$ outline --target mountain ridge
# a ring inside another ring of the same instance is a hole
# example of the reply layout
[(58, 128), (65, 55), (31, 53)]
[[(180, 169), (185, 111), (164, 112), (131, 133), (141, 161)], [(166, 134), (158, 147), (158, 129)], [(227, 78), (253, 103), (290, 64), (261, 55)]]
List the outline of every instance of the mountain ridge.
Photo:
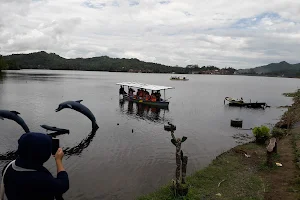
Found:
[(214, 66), (206, 66), (200, 67), (197, 65), (188, 65), (184, 67), (163, 65), (163, 64), (142, 61), (136, 58), (113, 58), (106, 56), (100, 56), (88, 58), (66, 58), (54, 53), (48, 53), (44, 51), (39, 51), (26, 54), (15, 54), (2, 56), (10, 69), (39, 69), (62, 70), (72, 70), (95, 71), (127, 72), (157, 73), (171, 73), (186, 74), (190, 73), (203, 74), (225, 74), (229, 75), (235, 73), (235, 74), (246, 75), (272, 76), (291, 77), (300, 77), (300, 63), (295, 64), (291, 64), (285, 61), (282, 61), (278, 63), (272, 63), (248, 69), (241, 69), (236, 71), (232, 68), (226, 68), (220, 69)]

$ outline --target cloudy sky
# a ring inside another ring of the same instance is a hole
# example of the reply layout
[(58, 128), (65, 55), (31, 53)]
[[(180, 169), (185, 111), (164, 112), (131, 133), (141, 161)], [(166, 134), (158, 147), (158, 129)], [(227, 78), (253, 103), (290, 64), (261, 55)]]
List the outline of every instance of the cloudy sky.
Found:
[(208, 65), (214, 65), (221, 67), (249, 68), (273, 62), (287, 61), (291, 63), (300, 63), (300, 0), (0, 0), (0, 54), (25, 53), (43, 50), (49, 52), (53, 52), (67, 58), (100, 56), (105, 55), (122, 58), (137, 58), (142, 60), (172, 65), (185, 66), (189, 64)]

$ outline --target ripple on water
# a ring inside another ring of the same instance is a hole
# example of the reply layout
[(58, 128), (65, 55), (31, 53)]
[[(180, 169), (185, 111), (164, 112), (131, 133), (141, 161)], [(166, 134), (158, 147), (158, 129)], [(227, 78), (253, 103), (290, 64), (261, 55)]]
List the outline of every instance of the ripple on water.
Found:
[[(22, 70), (9, 75), (0, 82), (0, 109), (18, 110), (31, 129), (37, 131), (43, 131), (38, 125), (45, 124), (71, 129), (70, 135), (60, 136), (62, 147), (69, 147), (74, 153), (65, 159), (65, 164), (70, 176), (70, 189), (65, 195), (65, 199), (118, 200), (131, 200), (138, 196), (155, 190), (175, 177), (175, 148), (170, 141), (170, 133), (163, 130), (163, 123), (172, 122), (177, 126), (175, 137), (188, 136), (187, 140), (182, 146), (185, 155), (189, 156), (188, 169), (189, 174), (205, 166), (217, 155), (231, 148), (237, 144), (234, 137), (239, 131), (230, 127), (230, 119), (237, 118), (243, 118), (246, 129), (276, 121), (284, 111), (273, 107), (291, 104), (291, 99), (281, 96), (283, 92), (294, 91), (300, 83), (299, 79), (287, 79), (283, 82), (276, 78), (249, 77), (235, 76), (215, 76), (189, 75), (190, 80), (184, 83), (169, 81), (169, 74), (143, 74), (67, 71)], [(167, 98), (172, 97), (170, 101), (169, 110), (157, 109), (119, 101), (118, 94), (119, 87), (115, 83), (124, 81), (134, 81), (160, 85), (172, 86), (177, 89), (167, 91)], [(87, 118), (79, 113), (67, 109), (58, 113), (54, 112), (59, 103), (68, 100), (78, 100), (83, 98), (83, 102), (95, 115), (100, 128), (96, 134), (90, 134), (91, 124)], [(1, 142), (0, 149), (4, 152), (16, 148), (17, 140), (21, 134), (21, 128), (12, 121), (0, 121), (1, 132), (0, 136)], [(225, 96), (264, 101), (273, 106), (265, 110), (253, 110), (227, 107), (222, 104)], [(52, 160), (47, 165), (55, 175), (55, 164)], [(6, 163), (2, 161), (0, 166)]]

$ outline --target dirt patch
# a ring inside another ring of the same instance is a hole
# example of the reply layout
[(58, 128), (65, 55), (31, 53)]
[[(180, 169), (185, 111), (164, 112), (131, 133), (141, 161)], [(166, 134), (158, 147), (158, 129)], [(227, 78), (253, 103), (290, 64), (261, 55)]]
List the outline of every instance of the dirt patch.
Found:
[(291, 133), (278, 142), (278, 154), (274, 156), (275, 162), (283, 163), (283, 167), (278, 167), (268, 168), (266, 165), (266, 145), (256, 145), (255, 143), (239, 146), (232, 149), (232, 151), (239, 155), (245, 158), (241, 159), (241, 160), (246, 167), (250, 169), (261, 177), (264, 183), (264, 199), (269, 200), (293, 200), (300, 199), (300, 171), (296, 165), (295, 160), (295, 156), (299, 154), (299, 167), (300, 165), (300, 127), (289, 132)]
[(268, 189), (265, 195), (265, 200), (295, 200), (299, 198), (297, 182), (299, 171), (296, 166), (294, 160), (294, 149), (292, 143), (293, 135), (289, 135), (278, 142), (278, 159), (277, 157), (278, 162), (282, 163), (284, 167), (282, 167), (267, 171), (263, 171), (260, 173), (262, 178), (265, 179), (268, 185)]

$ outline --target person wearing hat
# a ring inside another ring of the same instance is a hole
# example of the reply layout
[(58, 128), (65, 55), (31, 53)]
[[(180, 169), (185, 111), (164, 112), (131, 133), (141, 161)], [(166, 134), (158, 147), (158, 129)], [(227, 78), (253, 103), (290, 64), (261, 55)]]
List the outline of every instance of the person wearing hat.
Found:
[(62, 161), (64, 154), (61, 148), (58, 149), (55, 155), (55, 159), (57, 168), (57, 176), (55, 179), (52, 175), (43, 165), (50, 158), (52, 150), (52, 140), (50, 136), (42, 133), (24, 133), (18, 141), (17, 159), (11, 162), (3, 169), (0, 199), (2, 200), (4, 195), (4, 190), (8, 200), (45, 200), (62, 199), (62, 195), (69, 189), (69, 180), (68, 175), (63, 166)]

